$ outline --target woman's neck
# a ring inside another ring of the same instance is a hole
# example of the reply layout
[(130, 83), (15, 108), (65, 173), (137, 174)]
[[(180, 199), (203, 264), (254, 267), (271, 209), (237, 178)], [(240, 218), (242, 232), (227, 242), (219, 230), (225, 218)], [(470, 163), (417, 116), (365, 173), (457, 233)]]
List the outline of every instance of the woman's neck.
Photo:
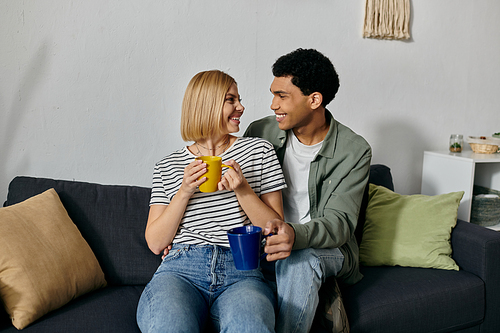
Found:
[(225, 152), (229, 146), (231, 141), (231, 135), (227, 134), (219, 137), (214, 137), (202, 140), (197, 140), (192, 146), (194, 149), (195, 154), (201, 156), (205, 155), (206, 156), (211, 155), (216, 156), (221, 154)]

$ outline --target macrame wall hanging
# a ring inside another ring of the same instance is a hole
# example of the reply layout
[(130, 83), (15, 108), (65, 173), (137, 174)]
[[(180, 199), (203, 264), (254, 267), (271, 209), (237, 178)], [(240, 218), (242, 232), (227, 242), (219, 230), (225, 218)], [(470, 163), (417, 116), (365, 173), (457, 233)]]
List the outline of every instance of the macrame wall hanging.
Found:
[(410, 37), (409, 27), (410, 17), (410, 0), (366, 0), (364, 25), (363, 32), (363, 37), (382, 39), (409, 39)]

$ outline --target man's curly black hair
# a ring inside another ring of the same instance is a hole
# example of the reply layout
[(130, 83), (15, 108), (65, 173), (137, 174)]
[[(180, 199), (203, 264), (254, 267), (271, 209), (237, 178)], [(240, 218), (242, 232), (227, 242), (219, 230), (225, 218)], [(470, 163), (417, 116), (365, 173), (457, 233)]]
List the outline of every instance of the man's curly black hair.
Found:
[(333, 100), (340, 86), (338, 75), (331, 61), (321, 53), (314, 49), (304, 49), (300, 48), (278, 58), (272, 67), (272, 72), (275, 77), (281, 77), (292, 76), (291, 82), (300, 89), (303, 94), (307, 96), (314, 92), (322, 93), (323, 99), (322, 105), (325, 107)]

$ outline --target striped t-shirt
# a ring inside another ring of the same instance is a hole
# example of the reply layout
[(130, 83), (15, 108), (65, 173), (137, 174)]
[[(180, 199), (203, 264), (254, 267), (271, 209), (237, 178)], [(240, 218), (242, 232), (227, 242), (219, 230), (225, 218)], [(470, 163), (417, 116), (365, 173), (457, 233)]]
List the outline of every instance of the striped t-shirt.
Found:
[[(239, 226), (250, 224), (251, 222), (239, 204), (234, 191), (220, 191), (209, 193), (204, 193), (196, 190), (188, 203), (177, 233), (174, 239), (173, 243), (196, 244), (212, 244), (229, 247), (226, 231)], [(268, 141), (258, 138), (250, 138), (246, 137), (237, 139), (229, 149), (221, 155), (223, 162), (233, 159), (240, 165), (242, 172), (250, 186), (259, 197), (263, 194), (286, 188), (284, 177), (273, 147)], [(170, 154), (155, 165), (153, 177), (152, 191), (150, 205), (168, 205), (181, 186), (185, 167), (197, 157), (185, 147)], [(223, 173), (227, 170), (223, 167)]]

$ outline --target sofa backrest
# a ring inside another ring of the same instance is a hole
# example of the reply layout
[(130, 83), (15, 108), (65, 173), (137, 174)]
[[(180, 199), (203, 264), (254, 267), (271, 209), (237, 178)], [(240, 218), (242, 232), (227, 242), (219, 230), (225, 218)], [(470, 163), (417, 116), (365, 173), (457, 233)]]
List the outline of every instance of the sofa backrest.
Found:
[[(137, 186), (104, 185), (82, 182), (20, 176), (13, 179), (10, 184), (7, 200), (4, 205), (10, 205), (18, 203), (52, 188), (56, 190), (69, 215), (84, 237), (94, 252), (105, 274), (108, 285), (144, 285), (148, 283), (161, 261), (160, 256), (156, 256), (148, 249), (144, 235), (148, 214), (151, 189)], [(383, 164), (371, 165), (369, 183), (381, 185), (394, 190), (390, 169)], [(368, 200), (368, 186), (364, 195), (355, 235), (360, 245)]]
[(148, 248), (144, 237), (144, 233), (148, 215), (151, 189), (133, 186), (104, 185), (82, 182), (28, 177), (16, 177), (10, 182), (6, 206), (21, 202), (50, 188), (54, 188), (57, 192), (69, 215), (95, 254), (105, 274), (108, 285), (144, 285), (148, 283), (161, 261), (160, 257), (153, 254)]
[[(390, 168), (385, 165), (379, 164), (375, 164), (370, 166), (369, 183), (382, 186), (394, 191), (393, 179), (391, 173)], [(366, 214), (366, 210), (368, 203), (368, 183), (366, 187), (364, 193), (357, 225), (355, 232), (356, 239), (359, 245), (361, 242), (363, 230)]]

